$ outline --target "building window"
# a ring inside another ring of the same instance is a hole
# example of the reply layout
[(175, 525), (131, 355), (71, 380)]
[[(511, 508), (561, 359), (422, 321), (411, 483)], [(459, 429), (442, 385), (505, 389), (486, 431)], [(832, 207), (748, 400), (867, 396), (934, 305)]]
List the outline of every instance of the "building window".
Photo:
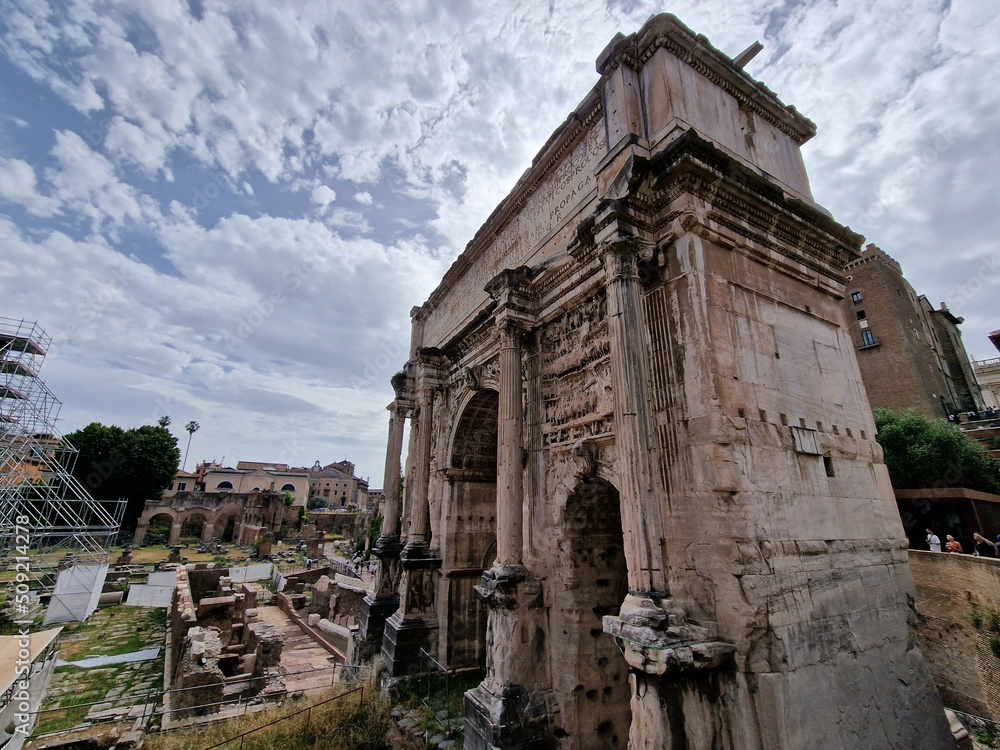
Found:
[(860, 304), (863, 298), (861, 291), (856, 291), (851, 294), (852, 302), (855, 304)]
[(185, 491), (186, 489), (186, 482), (179, 482), (177, 488), (178, 491)]
[(870, 330), (862, 330), (862, 338), (863, 346), (875, 346), (875, 341), (874, 336)]
[(232, 491), (233, 487), (232, 483), (228, 481), (221, 481), (217, 486), (217, 490), (222, 491)]
[(289, 483), (282, 486), (281, 489), (282, 492), (295, 492), (296, 490), (295, 486), (294, 485)]
[(865, 320), (867, 317), (865, 310), (859, 310), (856, 314), (858, 320)]

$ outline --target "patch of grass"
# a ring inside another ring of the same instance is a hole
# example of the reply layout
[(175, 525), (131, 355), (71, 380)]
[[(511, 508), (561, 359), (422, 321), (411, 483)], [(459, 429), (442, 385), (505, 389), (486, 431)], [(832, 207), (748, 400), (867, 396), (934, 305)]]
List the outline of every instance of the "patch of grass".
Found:
[[(309, 713), (290, 715), (304, 707), (301, 703), (277, 707), (232, 720), (220, 722), (190, 730), (151, 735), (144, 746), (149, 750), (199, 750), (251, 730), (259, 729), (243, 739), (243, 750), (393, 750), (390, 734), (394, 727), (389, 702), (366, 685), (363, 703), (358, 693), (317, 707)], [(351, 688), (339, 686), (328, 691), (321, 691), (308, 700), (313, 707)]]

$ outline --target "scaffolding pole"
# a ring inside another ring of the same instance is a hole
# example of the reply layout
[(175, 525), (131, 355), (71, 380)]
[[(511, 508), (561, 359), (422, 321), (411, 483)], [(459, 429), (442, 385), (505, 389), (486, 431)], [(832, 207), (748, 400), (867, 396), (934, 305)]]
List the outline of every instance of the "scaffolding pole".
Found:
[[(56, 424), (61, 405), (39, 374), (52, 340), (36, 322), (0, 317), (0, 568), (12, 568), (29, 575), (33, 591), (41, 596), (52, 596), (58, 571), (78, 565), (108, 565), (110, 551), (118, 533), (125, 507), (125, 500), (96, 501), (72, 474), (79, 451), (57, 431)], [(28, 556), (32, 564), (17, 566)]]

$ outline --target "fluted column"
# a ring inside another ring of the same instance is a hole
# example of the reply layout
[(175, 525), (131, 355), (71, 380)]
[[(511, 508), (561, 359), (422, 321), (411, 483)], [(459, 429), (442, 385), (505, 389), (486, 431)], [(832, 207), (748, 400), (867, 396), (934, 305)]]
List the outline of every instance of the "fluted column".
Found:
[(416, 432), (415, 441), (410, 441), (416, 452), (412, 466), (412, 483), (408, 492), (408, 499), (411, 504), (410, 515), (410, 526), (402, 557), (426, 556), (429, 548), (431, 528), (430, 524), (429, 488), (434, 409), (436, 393), (443, 383), (439, 354), (434, 350), (418, 350), (416, 387), (417, 391), (417, 404), (410, 430)]
[(407, 370), (415, 375), (416, 402), (411, 419), (410, 449), (407, 466), (405, 510), (407, 519), (406, 543), (399, 555), (401, 574), (399, 585), (399, 607), (385, 622), (382, 653), (388, 676), (397, 677), (416, 674), (427, 665), (421, 654), (422, 650), (436, 655), (438, 635), (437, 606), (441, 559), (431, 557), (430, 548), (431, 532), (429, 499), (435, 404), (444, 381), (444, 359), (437, 349), (418, 348)]
[(383, 518), (379, 541), (380, 547), (383, 541), (398, 540), (399, 534), (400, 478), (401, 456), (405, 423), (406, 409), (397, 397), (387, 408), (390, 412), (388, 438), (383, 485), (383, 503), (382, 514)]
[(551, 747), (555, 744), (545, 696), (536, 686), (545, 683), (546, 663), (538, 654), (537, 634), (545, 628), (545, 610), (541, 581), (532, 575), (523, 564), (524, 512), (523, 476), (524, 472), (522, 336), (534, 324), (534, 303), (530, 268), (504, 270), (485, 287), (496, 302), (495, 323), (499, 338), (500, 381), (497, 468), (497, 564), (484, 573), (476, 593), (489, 607), (487, 630), (488, 653), (485, 678), (479, 686), (466, 693), (466, 726), (465, 747), (475, 750), (506, 750)]
[(500, 345), (499, 354), (500, 376), (497, 483), (497, 565), (502, 568), (521, 566), (523, 550), (523, 469), (522, 465), (523, 445), (523, 390), (520, 341), (524, 328), (522, 324), (506, 317), (499, 323)]
[(645, 329), (640, 310), (640, 282), (638, 272), (638, 259), (642, 248), (637, 238), (614, 238), (606, 245), (604, 258), (615, 420), (615, 436), (620, 474), (620, 498), (630, 596), (657, 600), (667, 596), (660, 499), (656, 489), (652, 463), (651, 424), (647, 392), (649, 380), (648, 347), (642, 336)]

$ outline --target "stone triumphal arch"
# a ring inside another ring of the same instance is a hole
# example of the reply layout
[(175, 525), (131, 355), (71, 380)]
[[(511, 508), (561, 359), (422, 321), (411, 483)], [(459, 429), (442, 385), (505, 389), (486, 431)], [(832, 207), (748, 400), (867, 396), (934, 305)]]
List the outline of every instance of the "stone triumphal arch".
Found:
[[(799, 149), (815, 126), (672, 16), (656, 16), (632, 37), (617, 36), (597, 61), (601, 80), (563, 124), (412, 318), (412, 347), (391, 406), (378, 588), (367, 598), (353, 660), (383, 659), (388, 677), (403, 677), (422, 669), (421, 648), (450, 668), (485, 667), (485, 679), (466, 695), (466, 748), (705, 748), (940, 748), (950, 741), (942, 710), (908, 624), (913, 589), (900, 525), (852, 347), (840, 313), (845, 263), (858, 255), (861, 239), (813, 202)], [(404, 498), (398, 496), (404, 420), (410, 427)]]

